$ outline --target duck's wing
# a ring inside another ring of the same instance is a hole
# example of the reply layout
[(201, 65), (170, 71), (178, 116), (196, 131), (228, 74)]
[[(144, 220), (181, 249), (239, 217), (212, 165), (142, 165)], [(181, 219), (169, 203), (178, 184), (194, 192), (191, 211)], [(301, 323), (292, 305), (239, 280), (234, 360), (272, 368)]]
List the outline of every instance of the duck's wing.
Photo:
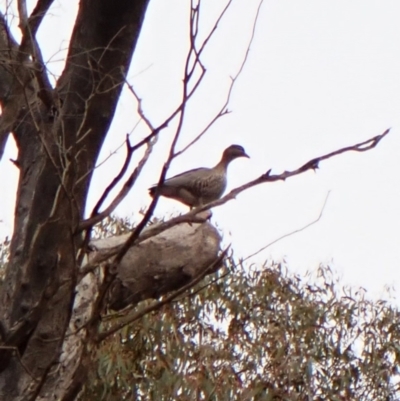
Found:
[[(211, 169), (207, 168), (197, 168), (182, 173), (169, 178), (164, 181), (163, 186), (174, 187), (189, 188), (196, 184), (200, 180), (204, 179), (206, 177), (210, 174)], [(150, 188), (154, 188), (158, 185), (156, 184)]]

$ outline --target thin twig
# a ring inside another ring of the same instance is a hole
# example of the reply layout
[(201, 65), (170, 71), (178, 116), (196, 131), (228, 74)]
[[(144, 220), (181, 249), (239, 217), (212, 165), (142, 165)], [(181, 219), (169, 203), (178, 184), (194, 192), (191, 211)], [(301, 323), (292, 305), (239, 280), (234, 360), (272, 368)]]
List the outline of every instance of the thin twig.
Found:
[(325, 209), (330, 193), (330, 191), (328, 191), (318, 217), (304, 226), (285, 234), (277, 238), (271, 242), (261, 248), (255, 252), (249, 255), (240, 261), (244, 262), (260, 253), (271, 246), (280, 241), (283, 239), (305, 230), (311, 226), (317, 223), (321, 218)]
[[(228, 106), (230, 102), (234, 86), (237, 80), (241, 74), (248, 59), (249, 54), (251, 46), (253, 42), (255, 36), (255, 32), (260, 13), (260, 10), (264, 0), (261, 0), (257, 8), (256, 13), (254, 19), (253, 27), (249, 41), (246, 50), (245, 55), (242, 61), (236, 74), (232, 77), (226, 97), (223, 105), (222, 106), (212, 119), (200, 133), (191, 141), (179, 151), (175, 153), (175, 157), (176, 157), (188, 150), (192, 146), (202, 138), (202, 137), (217, 120), (226, 115), (230, 113)], [(199, 57), (201, 53), (204, 48), (205, 43), (207, 43), (210, 37), (209, 34), (198, 53), (198, 59), (200, 64), (202, 65)], [(212, 31), (212, 33), (220, 21), (221, 17), (217, 21)], [(224, 8), (223, 13), (227, 12), (227, 8)], [(231, 2), (229, 2), (227, 6), (228, 7)]]
[[(139, 103), (139, 113), (148, 126), (151, 128), (150, 134), (140, 141), (134, 146), (136, 149), (142, 146), (146, 143), (153, 137), (157, 135), (170, 124), (179, 113), (181, 113), (186, 104), (196, 91), (205, 77), (206, 70), (200, 59), (200, 55), (204, 50), (210, 39), (216, 30), (223, 16), (224, 16), (232, 2), (232, 0), (230, 0), (224, 8), (214, 24), (206, 38), (201, 45), (199, 50), (197, 51), (195, 44), (195, 40), (198, 33), (200, 6), (196, 7), (192, 5), (191, 9), (190, 36), (190, 41), (191, 45), (186, 60), (184, 83), (184, 85), (188, 85), (196, 66), (200, 66), (202, 71), (199, 77), (191, 89), (187, 91), (186, 97), (184, 96), (181, 102), (173, 112), (158, 127), (152, 127), (141, 107), (142, 100), (131, 85), (126, 81), (127, 86), (136, 99)], [(193, 66), (189, 69), (191, 55), (193, 52), (196, 56)], [(220, 113), (225, 114), (223, 112), (224, 108), (221, 108)], [(206, 131), (209, 127), (208, 125), (204, 131)], [(179, 153), (180, 155), (183, 151), (182, 149)], [(198, 138), (194, 140), (197, 142)], [(178, 153), (173, 156), (176, 157)]]
[(127, 170), (133, 154), (133, 147), (130, 145), (128, 137), (126, 138), (127, 154), (124, 164), (118, 174), (108, 186), (103, 193), (92, 211), (91, 217), (83, 221), (79, 224), (78, 231), (81, 231), (90, 227), (99, 222), (110, 215), (126, 196), (132, 188), (140, 174), (144, 166), (149, 158), (155, 142), (155, 141), (151, 139), (143, 156), (134, 170), (125, 182), (123, 186), (118, 194), (109, 205), (108, 207), (101, 212), (99, 211), (105, 200), (121, 179)]
[[(125, 144), (126, 147), (126, 139), (124, 141), (119, 144), (119, 145), (109, 152), (110, 153), (94, 167), (93, 170), (97, 169), (106, 163), (111, 157), (115, 156), (118, 152)], [(126, 136), (126, 138), (128, 138), (131, 136), (138, 126), (140, 122), (140, 119), (139, 119), (131, 130)], [(131, 146), (132, 148), (134, 147), (132, 146)]]

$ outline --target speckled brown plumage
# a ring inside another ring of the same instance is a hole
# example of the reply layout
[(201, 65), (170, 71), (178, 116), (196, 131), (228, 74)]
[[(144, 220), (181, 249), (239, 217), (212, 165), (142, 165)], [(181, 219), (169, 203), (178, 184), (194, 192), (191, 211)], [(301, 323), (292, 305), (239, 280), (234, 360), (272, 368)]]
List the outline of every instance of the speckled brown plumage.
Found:
[[(214, 168), (200, 168), (188, 171), (170, 178), (165, 181), (159, 189), (159, 195), (177, 200), (191, 207), (194, 207), (206, 204), (220, 198), (226, 189), (227, 181), (227, 167), (231, 161), (239, 157), (249, 157), (241, 146), (237, 145), (232, 145), (225, 150), (219, 163)], [(153, 186), (149, 190), (151, 196), (155, 196), (157, 186)]]

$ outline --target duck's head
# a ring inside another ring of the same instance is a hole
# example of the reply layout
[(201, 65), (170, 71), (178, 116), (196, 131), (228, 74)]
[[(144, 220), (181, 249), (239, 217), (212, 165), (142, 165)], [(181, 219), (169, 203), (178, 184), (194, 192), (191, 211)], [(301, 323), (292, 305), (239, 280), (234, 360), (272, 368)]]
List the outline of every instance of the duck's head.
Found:
[(244, 157), (249, 158), (244, 149), (242, 146), (234, 144), (225, 149), (223, 153), (223, 159), (227, 161), (231, 161), (235, 159), (240, 157)]

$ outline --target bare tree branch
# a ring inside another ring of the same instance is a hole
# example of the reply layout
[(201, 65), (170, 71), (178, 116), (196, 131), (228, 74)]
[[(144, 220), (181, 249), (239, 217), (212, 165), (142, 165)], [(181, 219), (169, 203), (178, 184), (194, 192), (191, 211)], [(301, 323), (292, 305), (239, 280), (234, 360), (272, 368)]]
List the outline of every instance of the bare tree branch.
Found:
[[(138, 110), (139, 114), (151, 130), (150, 134), (136, 144), (134, 148), (138, 148), (148, 142), (148, 140), (157, 135), (173, 121), (176, 116), (181, 113), (183, 109), (201, 84), (206, 72), (206, 68), (202, 63), (200, 57), (205, 48), (231, 4), (233, 0), (230, 0), (224, 8), (198, 50), (196, 46), (196, 38), (198, 34), (198, 29), (201, 0), (196, 7), (192, 1), (190, 16), (190, 47), (186, 58), (185, 67), (185, 72), (183, 80), (184, 84), (183, 90), (186, 91), (186, 96), (184, 95), (182, 100), (175, 110), (159, 126), (155, 127), (146, 116), (141, 106), (142, 102), (141, 97), (137, 94), (132, 85), (126, 82), (129, 89), (139, 103)], [(195, 69), (199, 65), (202, 71), (190, 90), (187, 89)], [(190, 68), (191, 55), (195, 53), (195, 60)], [(222, 107), (218, 114), (224, 115), (226, 107)], [(184, 152), (184, 149), (173, 155), (175, 157)], [(203, 131), (204, 134), (212, 124), (211, 122)], [(200, 134), (198, 139), (195, 139), (194, 143), (200, 138), (202, 134)], [(219, 117), (212, 120), (216, 121)], [(252, 39), (254, 34), (253, 32)]]
[(215, 261), (211, 264), (202, 272), (190, 282), (186, 285), (182, 287), (178, 290), (167, 296), (160, 301), (156, 301), (151, 303), (150, 305), (139, 311), (131, 313), (121, 318), (109, 329), (99, 334), (96, 342), (98, 343), (102, 341), (109, 336), (113, 334), (128, 324), (132, 323), (137, 320), (149, 313), (156, 310), (160, 309), (164, 305), (168, 303), (194, 286), (204, 278), (207, 274), (218, 266), (222, 262), (228, 251), (229, 247), (227, 247)]
[[(79, 282), (85, 275), (89, 273), (98, 268), (100, 264), (107, 261), (111, 258), (116, 255), (121, 251), (122, 247), (126, 246), (126, 241), (123, 245), (119, 245), (114, 248), (112, 248), (108, 251), (102, 252), (92, 260), (84, 265), (80, 270), (77, 281)], [(134, 244), (138, 244), (146, 240), (155, 236), (179, 223), (169, 224), (168, 225), (169, 221), (147, 226), (145, 231), (141, 231), (140, 235), (134, 242)], [(195, 215), (191, 216), (187, 219), (180, 222), (199, 223), (205, 223), (210, 217), (210, 213), (199, 213)], [(129, 250), (130, 246), (127, 246), (128, 250)], [(114, 262), (114, 268), (116, 265)]]
[(326, 196), (323, 204), (319, 214), (317, 218), (303, 226), (297, 229), (283, 235), (277, 238), (271, 242), (259, 249), (255, 252), (249, 255), (242, 259), (240, 260), (243, 262), (257, 255), (266, 249), (285, 238), (289, 237), (297, 233), (301, 232), (305, 230), (311, 226), (317, 223), (321, 218), (325, 209), (330, 193), (330, 191), (329, 191)]
[[(194, 217), (201, 212), (208, 210), (214, 207), (220, 206), (233, 199), (242, 192), (252, 187), (265, 183), (285, 180), (288, 178), (304, 173), (310, 170), (316, 170), (319, 166), (320, 161), (328, 159), (343, 153), (352, 151), (359, 152), (363, 152), (375, 148), (381, 140), (389, 133), (390, 129), (387, 129), (385, 132), (367, 140), (351, 146), (345, 147), (313, 159), (312, 159), (297, 169), (290, 171), (285, 171), (281, 174), (271, 175), (271, 170), (269, 170), (264, 174), (257, 178), (247, 183), (232, 190), (227, 194), (221, 198), (208, 204), (196, 208), (184, 214), (171, 219), (161, 224), (157, 228), (157, 233), (155, 230), (152, 234), (156, 235), (161, 232), (177, 224), (184, 222), (191, 222), (193, 217)], [(144, 240), (141, 236), (140, 241)]]
[(372, 149), (376, 147), (380, 141), (382, 139), (391, 131), (388, 129), (381, 134), (354, 145), (342, 148), (319, 157), (312, 159), (297, 169), (290, 171), (286, 171), (280, 174), (275, 175), (271, 175), (271, 170), (269, 170), (258, 178), (230, 191), (229, 193), (222, 198), (207, 205), (200, 207), (185, 215), (187, 216), (198, 211), (208, 210), (212, 207), (220, 206), (230, 200), (235, 199), (238, 194), (252, 187), (268, 182), (281, 181), (296, 175), (298, 175), (310, 170), (315, 170), (319, 168), (319, 163), (324, 160), (328, 159), (343, 153), (352, 151), (359, 152), (364, 152)]
[[(256, 13), (254, 18), (253, 27), (249, 41), (247, 46), (245, 55), (242, 61), (236, 74), (232, 77), (224, 103), (218, 112), (214, 116), (202, 131), (191, 141), (179, 151), (174, 154), (175, 158), (187, 150), (199, 140), (208, 130), (212, 126), (213, 126), (218, 119), (230, 113), (228, 106), (231, 99), (232, 92), (235, 84), (237, 80), (241, 74), (248, 59), (250, 49), (254, 39), (255, 33), (256, 28), (259, 17), (261, 7), (263, 3), (263, 0), (261, 0), (257, 8)], [(197, 53), (199, 64), (201, 62), (199, 57), (203, 50), (205, 45), (210, 38), (211, 33), (206, 39), (201, 47), (200, 51)], [(215, 30), (222, 17), (222, 13), (213, 28), (212, 32)], [(230, 3), (230, 1), (227, 6), (224, 8), (223, 13), (227, 12), (227, 8)]]
[(127, 155), (124, 163), (119, 173), (108, 186), (103, 193), (94, 208), (90, 218), (80, 223), (77, 231), (80, 231), (92, 226), (110, 215), (121, 202), (133, 187), (143, 168), (149, 158), (155, 142), (154, 138), (147, 143), (147, 148), (141, 160), (125, 182), (121, 190), (107, 208), (100, 212), (99, 211), (104, 202), (110, 193), (120, 181), (127, 170), (133, 154), (133, 147), (130, 145), (128, 137), (126, 140), (127, 148)]

